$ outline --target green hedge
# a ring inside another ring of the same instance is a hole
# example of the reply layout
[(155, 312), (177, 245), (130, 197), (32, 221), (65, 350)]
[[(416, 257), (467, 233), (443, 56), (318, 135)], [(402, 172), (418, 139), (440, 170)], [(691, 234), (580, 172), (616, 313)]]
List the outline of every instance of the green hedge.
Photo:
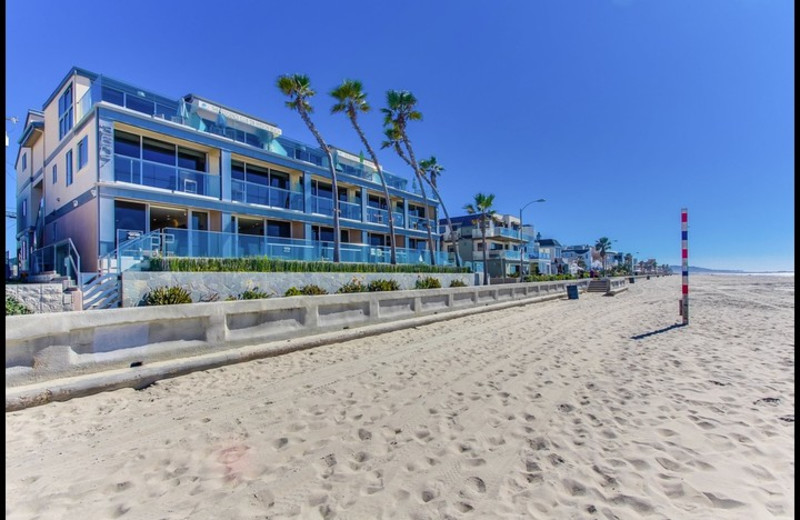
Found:
[(242, 258), (154, 258), (149, 261), (149, 266), (142, 269), (149, 271), (196, 272), (346, 272), (369, 273), (468, 273), (472, 271), (467, 267), (439, 266), (432, 266), (428, 264), (402, 264), (336, 263), (326, 261), (310, 262), (273, 259), (265, 257), (246, 257)]

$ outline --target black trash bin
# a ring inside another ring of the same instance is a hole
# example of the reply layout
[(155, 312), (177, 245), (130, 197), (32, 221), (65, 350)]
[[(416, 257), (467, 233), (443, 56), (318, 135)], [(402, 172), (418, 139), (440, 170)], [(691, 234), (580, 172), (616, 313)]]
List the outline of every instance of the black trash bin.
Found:
[(567, 288), (568, 299), (573, 300), (574, 300), (578, 299), (578, 286), (576, 285), (568, 285)]
[(629, 283), (635, 283), (635, 277), (630, 277), (629, 279)]

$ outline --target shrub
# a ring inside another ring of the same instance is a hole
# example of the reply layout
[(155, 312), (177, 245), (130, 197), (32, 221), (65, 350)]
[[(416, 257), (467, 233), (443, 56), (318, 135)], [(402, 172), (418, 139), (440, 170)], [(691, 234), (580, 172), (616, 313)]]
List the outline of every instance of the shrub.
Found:
[(310, 284), (301, 288), (302, 295), (325, 295), (329, 293), (326, 290), (314, 284)]
[(378, 279), (371, 281), (368, 285), (368, 292), (387, 291), (395, 291), (400, 289), (399, 283), (393, 279)]
[(468, 285), (462, 280), (452, 280), (450, 284), (450, 287), (465, 287)]
[(190, 293), (182, 287), (178, 286), (164, 286), (151, 290), (144, 298), (144, 305), (149, 306), (192, 303), (192, 299)]
[(245, 290), (236, 297), (230, 296), (227, 299), (227, 301), (240, 300), (249, 300), (270, 298), (272, 295), (259, 290), (258, 287), (253, 287), (253, 288)]
[(32, 314), (32, 312), (18, 300), (13, 296), (6, 294), (6, 316), (13, 315), (17, 315)]
[(418, 278), (415, 285), (416, 289), (432, 289), (441, 288), (441, 283), (437, 278), (428, 276)]
[(314, 284), (310, 284), (298, 289), (297, 287), (291, 287), (285, 292), (284, 296), (314, 295), (323, 295), (328, 294), (326, 290)]
[(338, 289), (337, 293), (348, 293), (363, 292), (367, 291), (367, 287), (363, 285), (362, 281), (356, 278), (353, 278), (352, 281), (345, 284), (339, 289)]

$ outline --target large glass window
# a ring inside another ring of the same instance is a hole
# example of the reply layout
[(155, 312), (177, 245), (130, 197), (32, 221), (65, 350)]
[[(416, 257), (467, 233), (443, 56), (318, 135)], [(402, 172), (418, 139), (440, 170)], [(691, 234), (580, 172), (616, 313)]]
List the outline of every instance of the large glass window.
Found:
[(57, 165), (53, 165), (52, 170), (52, 184), (56, 184), (57, 182)]
[(143, 137), (142, 141), (143, 159), (154, 162), (171, 165), (175, 165), (175, 158), (176, 150), (175, 145), (155, 140), (147, 137)]
[(290, 178), (288, 173), (273, 169), (233, 160), (231, 164), (232, 178), (264, 186), (269, 186), (288, 190), (290, 185)]
[(66, 152), (66, 170), (65, 168), (66, 186), (72, 185), (73, 181), (73, 153), (71, 149)]
[(140, 153), (140, 140), (139, 136), (116, 130), (114, 133), (114, 153), (122, 155), (139, 159)]
[(88, 161), (88, 136), (85, 136), (79, 141), (77, 149), (78, 170), (82, 169), (86, 165)]
[[(136, 231), (144, 233), (146, 230), (146, 208), (144, 204), (139, 204), (131, 202), (121, 201), (116, 200), (115, 203), (115, 235), (119, 238), (120, 235), (119, 230), (132, 231)], [(126, 240), (128, 236), (123, 236), (121, 240)]]
[(312, 180), (312, 195), (331, 199), (333, 198), (332, 185), (322, 183), (316, 180)]
[(59, 99), (59, 140), (63, 138), (73, 127), (73, 110), (72, 87), (70, 84)]
[(387, 209), (385, 198), (373, 195), (369, 195), (368, 200), (368, 206), (380, 209)]
[(278, 221), (268, 220), (267, 223), (267, 235), (269, 236), (276, 237), (291, 238), (291, 230), (289, 222), (282, 221)]
[(312, 228), (312, 239), (315, 241), (324, 241), (333, 242), (333, 228), (314, 226)]
[(205, 172), (206, 170), (206, 154), (201, 152), (184, 148), (179, 146), (178, 149), (178, 167), (189, 169), (196, 171)]

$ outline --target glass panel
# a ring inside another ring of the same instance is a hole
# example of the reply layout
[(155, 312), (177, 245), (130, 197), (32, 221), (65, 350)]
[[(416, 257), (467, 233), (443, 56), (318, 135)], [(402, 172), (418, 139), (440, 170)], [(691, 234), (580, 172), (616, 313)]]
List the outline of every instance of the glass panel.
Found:
[(290, 223), (282, 221), (273, 221), (269, 220), (267, 224), (267, 235), (273, 237), (279, 237), (290, 238), (291, 234)]
[(130, 157), (139, 158), (140, 147), (139, 138), (138, 136), (120, 131), (114, 131), (114, 153)]
[(248, 164), (246, 166), (246, 179), (248, 182), (255, 183), (261, 185), (267, 186), (269, 183), (269, 173), (268, 169)]
[(173, 165), (175, 164), (175, 145), (170, 144), (155, 140), (147, 137), (143, 137), (143, 159), (164, 164)]
[(178, 147), (178, 166), (201, 172), (206, 172), (206, 157), (205, 153), (200, 152), (188, 149), (182, 147)]
[[(115, 236), (120, 237), (120, 230), (145, 232), (146, 228), (146, 208), (144, 204), (140, 204), (122, 201), (115, 201)], [(127, 237), (123, 236), (123, 240)]]
[(270, 184), (271, 186), (287, 190), (289, 189), (289, 175), (275, 170), (270, 170)]
[(141, 112), (148, 115), (154, 115), (154, 102), (144, 99), (138, 97), (133, 95), (127, 95), (126, 98), (127, 104), (127, 108), (137, 111)]
[(123, 92), (107, 87), (102, 87), (102, 100), (121, 106), (124, 106), (124, 96)]
[(237, 161), (232, 161), (231, 166), (231, 173), (232, 179), (241, 180), (243, 181), (245, 177), (244, 172), (244, 163)]

